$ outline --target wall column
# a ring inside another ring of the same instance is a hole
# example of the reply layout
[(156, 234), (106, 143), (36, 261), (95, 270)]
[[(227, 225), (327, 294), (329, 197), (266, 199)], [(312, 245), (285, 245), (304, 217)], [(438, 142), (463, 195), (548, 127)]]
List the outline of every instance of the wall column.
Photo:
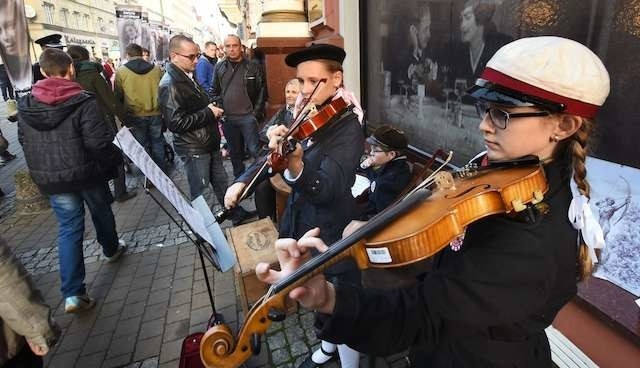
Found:
[(257, 38), (257, 47), (265, 53), (265, 69), (269, 96), (266, 117), (269, 118), (284, 105), (284, 88), (287, 81), (295, 76), (295, 69), (288, 67), (284, 62), (285, 55), (305, 47), (312, 40), (306, 15), (304, 11), (304, 0), (265, 0), (263, 4), (262, 17), (258, 25)]

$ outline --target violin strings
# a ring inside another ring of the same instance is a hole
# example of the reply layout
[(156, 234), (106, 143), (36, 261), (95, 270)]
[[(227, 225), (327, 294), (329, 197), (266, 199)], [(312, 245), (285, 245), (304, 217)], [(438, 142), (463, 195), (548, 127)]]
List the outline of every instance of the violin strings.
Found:
[(453, 155), (453, 151), (449, 151), (449, 153), (447, 157), (439, 167), (435, 170), (425, 179), (420, 183), (403, 198), (403, 200), (407, 198), (418, 190), (429, 186), (433, 183), (435, 179), (435, 175), (443, 169), (452, 159)]

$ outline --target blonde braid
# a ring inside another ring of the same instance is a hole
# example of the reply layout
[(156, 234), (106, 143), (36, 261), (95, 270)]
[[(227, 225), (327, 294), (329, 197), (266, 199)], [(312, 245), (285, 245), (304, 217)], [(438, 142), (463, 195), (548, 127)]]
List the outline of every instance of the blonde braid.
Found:
[[(571, 139), (568, 143), (572, 159), (573, 177), (578, 189), (585, 197), (590, 198), (590, 186), (586, 178), (587, 171), (585, 162), (587, 154), (589, 140), (594, 124), (593, 120), (583, 118), (581, 127), (572, 135)], [(586, 244), (582, 241), (578, 251), (577, 266), (577, 279), (582, 282), (590, 275), (593, 270), (593, 264)]]

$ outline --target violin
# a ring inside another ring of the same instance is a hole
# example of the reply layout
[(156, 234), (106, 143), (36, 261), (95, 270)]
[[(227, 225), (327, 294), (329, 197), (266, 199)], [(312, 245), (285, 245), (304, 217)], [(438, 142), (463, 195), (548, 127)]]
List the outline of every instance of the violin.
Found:
[(541, 164), (512, 167), (508, 165), (495, 168), (466, 170), (455, 174), (439, 172), (424, 182), (401, 200), (377, 215), (350, 235), (333, 244), (328, 250), (309, 260), (292, 273), (271, 286), (267, 293), (252, 307), (236, 338), (226, 325), (219, 321), (205, 333), (201, 341), (200, 350), (201, 359), (207, 368), (237, 368), (253, 354), (259, 354), (261, 337), (273, 321), (285, 320), (286, 298), (290, 291), (345, 257), (353, 257), (361, 270), (371, 267), (397, 267), (422, 260), (438, 252), (463, 233), (468, 225), (489, 215), (524, 211), (528, 204), (537, 204), (543, 200), (543, 196), (549, 189)]
[[(335, 121), (346, 110), (348, 106), (346, 102), (342, 97), (338, 98), (324, 105), (320, 110), (316, 110), (313, 104), (308, 114), (304, 114), (306, 119), (302, 120), (298, 123), (292, 124), (289, 133), (283, 138), (283, 142), (290, 136), (297, 141), (301, 141), (310, 137), (321, 129), (325, 128)], [(287, 168), (288, 163), (285, 157), (295, 149), (295, 142), (287, 142), (287, 144), (281, 152), (275, 150), (271, 152), (268, 159), (273, 173), (282, 172)]]
[[(291, 125), (288, 132), (282, 139), (283, 143), (277, 150), (272, 150), (265, 156), (259, 159), (262, 163), (260, 167), (253, 176), (252, 179), (246, 187), (238, 200), (238, 203), (248, 195), (256, 184), (256, 179), (269, 167), (271, 174), (284, 172), (288, 165), (287, 155), (294, 151), (297, 142), (308, 138), (320, 130), (327, 127), (338, 119), (347, 109), (348, 105), (342, 97), (339, 97), (324, 105), (320, 110), (316, 110), (315, 105), (306, 104)], [(213, 215), (218, 223), (222, 223), (229, 215), (229, 209), (223, 208)], [(292, 141), (286, 140), (289, 136), (295, 139)], [(310, 105), (313, 108), (306, 108)]]

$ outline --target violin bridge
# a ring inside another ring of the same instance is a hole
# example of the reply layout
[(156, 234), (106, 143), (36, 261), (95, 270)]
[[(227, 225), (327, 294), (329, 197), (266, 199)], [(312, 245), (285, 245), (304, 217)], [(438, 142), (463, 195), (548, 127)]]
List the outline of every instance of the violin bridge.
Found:
[(456, 190), (455, 183), (454, 179), (451, 173), (446, 171), (440, 171), (435, 175), (434, 180), (436, 186), (436, 190)]

